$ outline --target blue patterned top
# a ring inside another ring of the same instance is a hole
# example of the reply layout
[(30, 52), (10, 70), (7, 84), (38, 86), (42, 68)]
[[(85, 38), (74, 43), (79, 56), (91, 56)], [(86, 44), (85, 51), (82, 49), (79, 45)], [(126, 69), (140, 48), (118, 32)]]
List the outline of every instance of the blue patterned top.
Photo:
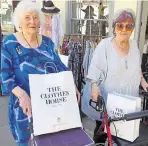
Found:
[(8, 36), (3, 39), (2, 48), (1, 59), (1, 68), (2, 88), (3, 94), (8, 94), (10, 95), (9, 102), (9, 122), (11, 131), (16, 142), (27, 142), (30, 137), (30, 133), (28, 127), (28, 121), (27, 117), (23, 112), (19, 104), (18, 98), (12, 94), (11, 90), (17, 86), (19, 86), (23, 89), (30, 95), (29, 84), (28, 74), (39, 74), (52, 73), (59, 72), (67, 70), (66, 66), (62, 63), (57, 53), (54, 49), (54, 45), (52, 41), (48, 38), (44, 36), (42, 36), (42, 41), (41, 45), (37, 48), (33, 48), (31, 49), (23, 47), (17, 40), (14, 34)]

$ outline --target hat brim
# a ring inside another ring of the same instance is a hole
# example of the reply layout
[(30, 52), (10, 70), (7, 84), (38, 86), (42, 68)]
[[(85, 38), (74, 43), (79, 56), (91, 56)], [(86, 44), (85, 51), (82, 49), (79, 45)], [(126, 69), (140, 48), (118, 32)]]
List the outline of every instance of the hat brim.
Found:
[(60, 9), (56, 8), (52, 10), (48, 10), (44, 8), (42, 8), (41, 11), (45, 13), (56, 13), (60, 12)]

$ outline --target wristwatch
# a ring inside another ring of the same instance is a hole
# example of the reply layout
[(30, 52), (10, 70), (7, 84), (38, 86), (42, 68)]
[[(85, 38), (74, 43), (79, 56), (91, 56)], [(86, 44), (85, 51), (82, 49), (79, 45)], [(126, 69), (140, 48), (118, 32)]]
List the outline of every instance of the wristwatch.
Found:
[(92, 87), (93, 84), (98, 85), (98, 82), (92, 82), (91, 85)]

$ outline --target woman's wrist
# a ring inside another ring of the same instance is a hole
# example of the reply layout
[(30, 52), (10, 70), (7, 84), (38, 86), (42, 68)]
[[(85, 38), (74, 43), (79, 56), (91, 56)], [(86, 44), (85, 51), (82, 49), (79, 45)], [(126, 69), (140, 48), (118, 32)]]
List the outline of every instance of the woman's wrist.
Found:
[(98, 82), (94, 80), (90, 80), (91, 86), (95, 85), (96, 87), (98, 84)]
[(95, 85), (98, 86), (98, 83), (96, 82), (91, 82), (91, 86)]
[(12, 93), (20, 99), (27, 93), (23, 90), (23, 89), (18, 86), (16, 87), (12, 90)]
[(142, 75), (141, 77), (141, 81), (145, 80), (145, 79)]
[(144, 79), (143, 75), (142, 77), (141, 75), (141, 79)]

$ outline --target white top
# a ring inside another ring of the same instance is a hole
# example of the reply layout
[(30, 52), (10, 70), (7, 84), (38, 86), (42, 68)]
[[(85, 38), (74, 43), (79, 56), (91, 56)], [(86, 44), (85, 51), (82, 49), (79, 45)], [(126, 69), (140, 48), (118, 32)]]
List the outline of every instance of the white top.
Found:
[[(130, 42), (130, 46), (129, 53), (125, 56), (122, 57), (118, 55), (113, 46), (112, 42), (111, 42), (113, 38), (111, 37), (112, 38), (107, 38), (102, 40), (97, 47), (94, 52), (88, 72), (87, 78), (91, 79), (95, 81), (101, 81), (102, 85), (105, 90), (104, 92), (109, 93), (116, 92), (122, 94), (127, 94), (133, 96), (139, 96), (139, 88), (141, 77), (141, 59), (139, 50), (137, 44), (135, 40), (131, 40)], [(126, 70), (126, 60), (128, 68)]]
[(53, 43), (54, 41), (55, 47), (55, 48), (59, 47), (60, 36), (61, 37), (65, 36), (64, 35), (63, 30), (62, 23), (60, 15), (61, 14), (57, 14), (53, 16), (52, 21), (52, 36), (53, 34), (52, 39)]

